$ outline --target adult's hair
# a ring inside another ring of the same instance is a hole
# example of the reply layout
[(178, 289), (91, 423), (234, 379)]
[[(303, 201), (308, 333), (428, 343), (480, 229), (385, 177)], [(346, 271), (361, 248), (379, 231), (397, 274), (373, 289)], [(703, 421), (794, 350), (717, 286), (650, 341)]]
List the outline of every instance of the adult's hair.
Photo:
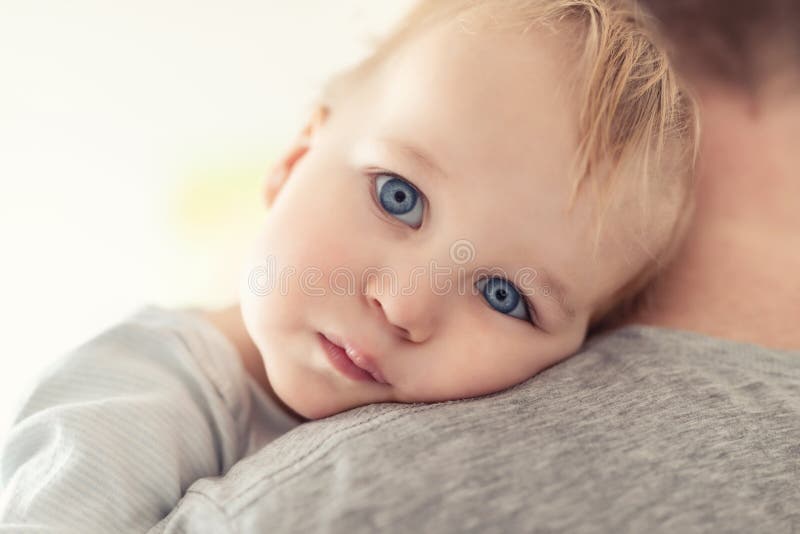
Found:
[(677, 63), (694, 79), (704, 79), (729, 84), (754, 93), (777, 78), (791, 80), (795, 89), (800, 86), (800, 0), (639, 0), (640, 4), (654, 16), (663, 34), (676, 56)]

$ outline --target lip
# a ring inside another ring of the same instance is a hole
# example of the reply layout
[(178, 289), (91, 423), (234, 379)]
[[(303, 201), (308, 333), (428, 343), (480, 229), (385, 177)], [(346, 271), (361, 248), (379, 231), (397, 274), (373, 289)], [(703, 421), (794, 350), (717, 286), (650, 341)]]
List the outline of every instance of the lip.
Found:
[(320, 342), (325, 353), (331, 363), (342, 373), (355, 380), (376, 382), (388, 385), (380, 370), (369, 355), (357, 348), (350, 342), (344, 340), (332, 334), (325, 334), (319, 333)]

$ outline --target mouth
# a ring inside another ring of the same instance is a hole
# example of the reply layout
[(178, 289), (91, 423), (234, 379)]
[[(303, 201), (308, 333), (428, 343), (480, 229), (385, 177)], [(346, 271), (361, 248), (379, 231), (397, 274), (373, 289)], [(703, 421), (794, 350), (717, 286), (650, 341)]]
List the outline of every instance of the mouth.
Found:
[(324, 352), (333, 366), (344, 375), (354, 380), (374, 382), (388, 385), (379, 368), (372, 362), (370, 357), (356, 348), (350, 343), (342, 340), (334, 335), (317, 333)]

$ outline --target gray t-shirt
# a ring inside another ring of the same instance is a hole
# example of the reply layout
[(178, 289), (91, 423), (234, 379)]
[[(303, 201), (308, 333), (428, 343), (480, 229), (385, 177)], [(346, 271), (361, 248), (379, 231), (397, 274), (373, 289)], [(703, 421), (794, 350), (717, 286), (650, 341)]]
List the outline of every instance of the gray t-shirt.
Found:
[(146, 532), (172, 509), (190, 484), (199, 478), (224, 474), (234, 463), (299, 424), (266, 395), (246, 373), (233, 344), (197, 312), (149, 306), (69, 352), (44, 373), (30, 393), (15, 421), (0, 457), (0, 533), (43, 533), (110, 534)]
[(649, 533), (748, 532), (800, 534), (800, 351), (777, 351), (686, 332), (642, 326), (631, 326), (592, 341), (577, 355), (510, 389), (480, 398), (426, 405), (378, 404), (361, 407), (297, 427), (233, 467), (224, 478), (202, 480), (193, 484), (177, 508), (151, 532), (212, 534), (278, 532), (429, 532), (440, 533), (489, 532)]

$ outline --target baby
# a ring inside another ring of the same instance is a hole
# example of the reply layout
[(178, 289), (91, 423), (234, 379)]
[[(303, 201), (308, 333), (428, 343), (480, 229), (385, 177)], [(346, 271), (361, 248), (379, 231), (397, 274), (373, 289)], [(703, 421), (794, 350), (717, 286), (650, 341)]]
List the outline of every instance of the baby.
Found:
[(444, 401), (484, 395), (518, 384), (576, 352), (589, 332), (611, 324), (631, 306), (675, 250), (689, 214), (696, 133), (694, 106), (679, 88), (665, 56), (624, 3), (613, 0), (422, 0), (369, 58), (329, 82), (302, 133), (266, 180), (263, 194), (268, 210), (260, 235), (241, 277), (240, 305), (191, 315), (178, 310), (149, 310), (75, 349), (38, 382), (18, 417), (0, 459), (0, 526), (52, 525), (82, 533), (146, 531), (167, 513), (195, 480), (225, 473), (239, 460), (300, 423), (371, 403)]
[[(265, 182), (264, 198), (269, 209), (240, 287), (241, 313), (251, 345), (239, 343), (246, 366), (281, 406), (304, 420), (322, 418), (360, 405), (382, 402), (431, 402), (471, 397), (498, 391), (523, 381), (577, 351), (589, 331), (609, 323), (634, 301), (675, 249), (688, 216), (696, 130), (691, 102), (679, 89), (665, 57), (622, 3), (602, 0), (567, 1), (561, 0), (423, 0), (369, 58), (330, 82), (305, 129)], [(207, 316), (226, 330), (219, 311)]]

